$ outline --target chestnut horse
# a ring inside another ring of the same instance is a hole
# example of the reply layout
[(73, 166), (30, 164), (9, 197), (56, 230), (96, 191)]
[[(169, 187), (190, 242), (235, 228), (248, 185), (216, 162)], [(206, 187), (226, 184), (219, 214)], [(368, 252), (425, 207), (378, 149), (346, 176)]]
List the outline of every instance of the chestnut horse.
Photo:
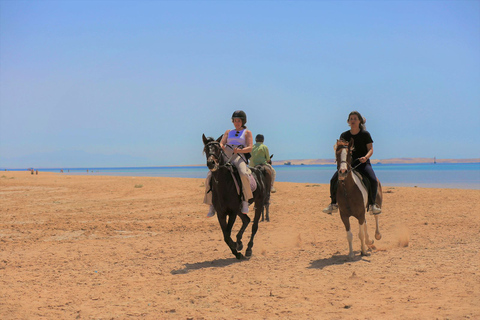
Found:
[[(211, 173), (211, 182), (212, 202), (217, 214), (218, 220), (221, 227), (224, 239), (231, 251), (238, 260), (244, 257), (240, 251), (243, 249), (242, 238), (244, 232), (251, 220), (247, 214), (241, 213), (241, 196), (237, 191), (237, 186), (233, 177), (234, 171), (234, 167), (229, 162), (220, 145), (220, 142), (223, 135), (216, 140), (211, 137), (207, 138), (203, 134), (204, 151), (206, 155), (207, 165)], [(255, 202), (255, 212), (251, 237), (244, 255), (248, 257), (252, 255), (252, 250), (254, 237), (258, 229), (258, 223), (264, 207), (269, 204), (271, 186), (272, 174), (267, 166), (258, 166), (250, 169), (257, 185), (256, 190), (252, 192), (254, 197), (249, 203)], [(237, 216), (241, 218), (242, 222), (242, 226), (236, 236), (237, 240), (235, 243), (231, 238), (231, 232)]]
[[(367, 246), (374, 249), (373, 242), (375, 241), (369, 239), (365, 215), (368, 204), (368, 191), (363, 184), (362, 180), (351, 166), (352, 158), (353, 138), (348, 143), (338, 139), (335, 148), (338, 175), (337, 198), (337, 202), (342, 220), (346, 230), (349, 247), (349, 258), (353, 259), (354, 255), (352, 247), (352, 243), (353, 237), (350, 226), (350, 217), (355, 217), (359, 223), (359, 236), (361, 243), (361, 256), (367, 255)], [(378, 182), (378, 190), (376, 200), (376, 204), (381, 208), (382, 200), (382, 190), (380, 182)], [(378, 240), (382, 239), (379, 230), (378, 215), (375, 215), (376, 225), (375, 238)]]

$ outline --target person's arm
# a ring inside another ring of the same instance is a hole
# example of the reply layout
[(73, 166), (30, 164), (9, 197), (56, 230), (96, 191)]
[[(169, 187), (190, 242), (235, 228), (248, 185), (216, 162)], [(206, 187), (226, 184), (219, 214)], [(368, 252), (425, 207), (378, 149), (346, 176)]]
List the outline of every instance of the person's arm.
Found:
[(221, 148), (224, 150), (225, 148), (226, 142), (227, 144), (228, 135), (230, 131), (231, 130), (226, 130), (226, 131), (221, 140), (220, 143)]
[(368, 151), (367, 154), (363, 157), (359, 159), (361, 163), (365, 163), (368, 159), (370, 159), (373, 154), (373, 143), (369, 143), (368, 145), (367, 143), (367, 147)]
[(246, 130), (245, 135), (246, 146), (242, 149), (235, 148), (234, 151), (234, 153), (248, 153), (252, 151), (253, 147), (253, 136), (250, 130)]

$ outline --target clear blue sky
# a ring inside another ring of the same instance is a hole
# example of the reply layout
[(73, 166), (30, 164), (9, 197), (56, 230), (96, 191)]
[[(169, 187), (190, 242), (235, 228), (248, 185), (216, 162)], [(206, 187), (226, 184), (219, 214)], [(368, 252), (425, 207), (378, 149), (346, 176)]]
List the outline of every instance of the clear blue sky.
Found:
[(248, 115), (248, 127), (254, 134), (263, 133), (266, 138), (265, 142), (276, 160), (318, 158), (333, 158), (333, 145), (341, 132), (348, 130), (346, 119), (350, 111), (359, 110), (367, 120), (367, 127), (374, 140), (374, 159), (403, 157), (479, 158), (480, 152), (480, 1), (132, 1), (0, 1), (0, 167), (158, 166), (200, 164), (205, 163), (201, 133), (217, 137), (232, 126), (230, 118), (234, 110), (243, 109)]

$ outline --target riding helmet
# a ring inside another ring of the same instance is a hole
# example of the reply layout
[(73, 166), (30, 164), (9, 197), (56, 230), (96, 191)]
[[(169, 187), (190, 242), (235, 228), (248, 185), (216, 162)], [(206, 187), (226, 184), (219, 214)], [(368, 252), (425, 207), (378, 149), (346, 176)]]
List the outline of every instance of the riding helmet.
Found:
[(247, 117), (245, 112), (241, 110), (237, 110), (233, 113), (232, 117), (232, 121), (234, 118), (238, 118), (242, 119), (242, 125), (245, 125), (247, 121)]

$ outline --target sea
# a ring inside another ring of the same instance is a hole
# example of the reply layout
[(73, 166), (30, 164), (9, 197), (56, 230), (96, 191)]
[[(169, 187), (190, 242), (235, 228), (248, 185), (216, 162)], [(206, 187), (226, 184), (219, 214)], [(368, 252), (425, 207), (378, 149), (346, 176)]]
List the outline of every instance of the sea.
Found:
[[(480, 190), (480, 163), (432, 163), (430, 164), (374, 164), (373, 167), (376, 174), (383, 186), (397, 187), (447, 188), (462, 189), (473, 189)], [(205, 166), (166, 166), (162, 167), (127, 167), (105, 168), (63, 168), (63, 173), (70, 175), (99, 175), (122, 176), (151, 177), (205, 178), (208, 170)], [(336, 169), (336, 165), (276, 165), (275, 169), (277, 174), (275, 181), (317, 184), (328, 184)], [(50, 168), (48, 169), (37, 169), (41, 172), (60, 172), (60, 168)]]

